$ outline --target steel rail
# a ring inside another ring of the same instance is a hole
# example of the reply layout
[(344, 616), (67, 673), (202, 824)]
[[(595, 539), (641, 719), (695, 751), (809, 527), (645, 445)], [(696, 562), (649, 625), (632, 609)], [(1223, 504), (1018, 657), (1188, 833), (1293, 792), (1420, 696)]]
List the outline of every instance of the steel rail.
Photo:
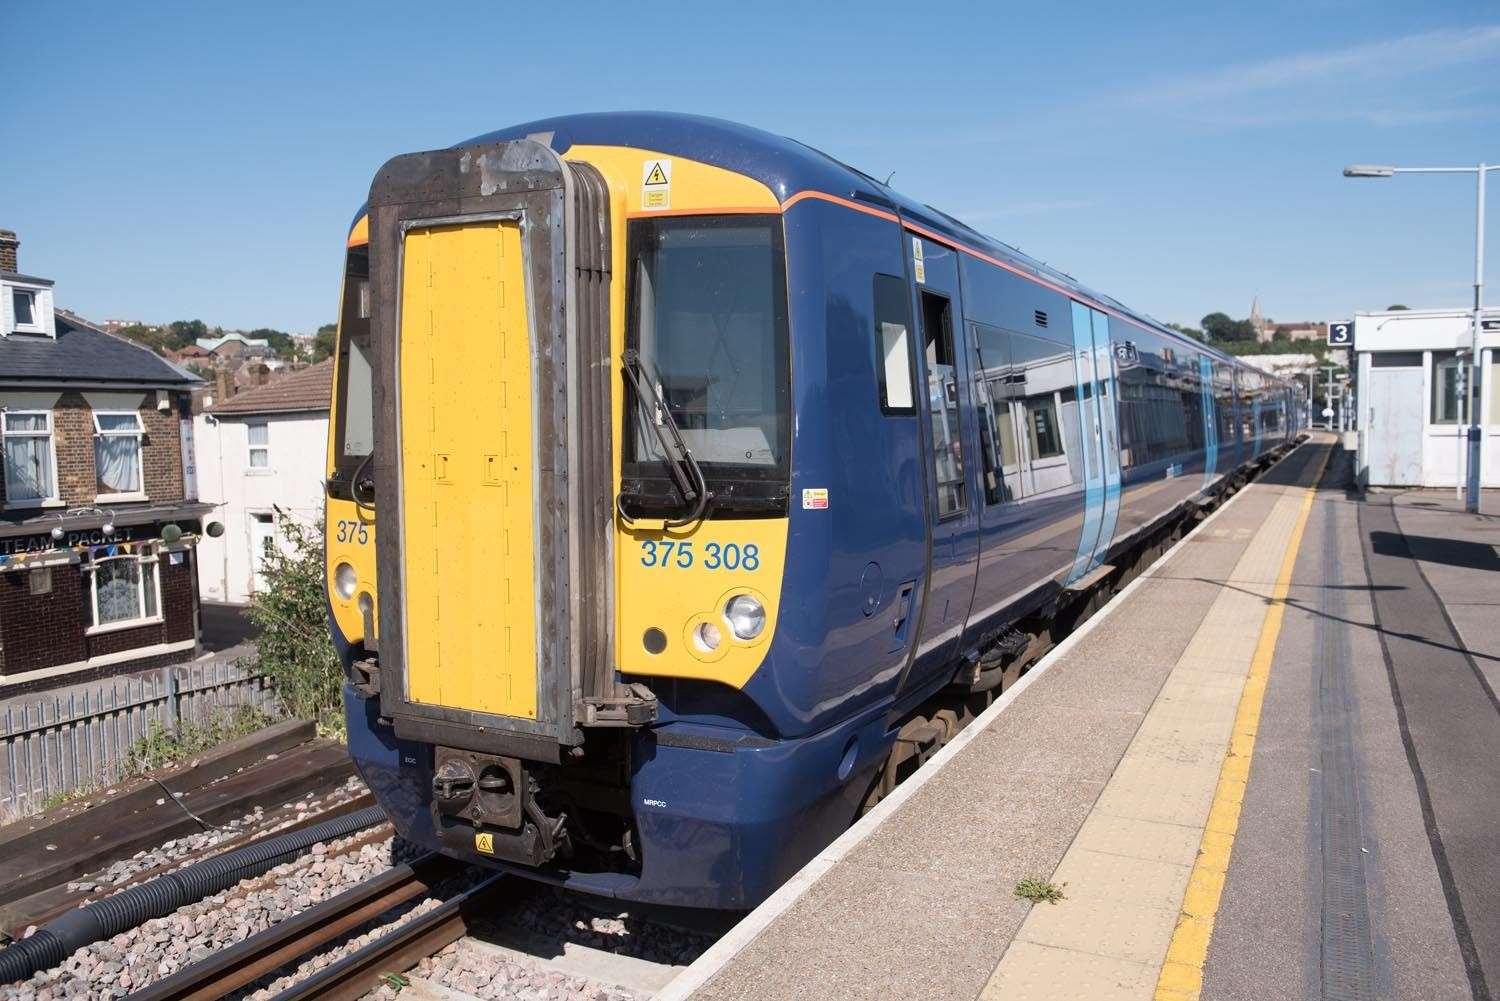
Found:
[(469, 920), (481, 910), (480, 904), (501, 884), (510, 878), (506, 873), (495, 873), (432, 909), (418, 915), (310, 977), (295, 984), (275, 996), (271, 1001), (355, 1001), (381, 985), (382, 974), (403, 972), (469, 933)]
[(400, 864), (330, 899), (301, 912), (129, 996), (137, 1001), (214, 1001), (312, 953), (393, 908), (429, 893), (434, 885), (461, 870), (461, 864), (436, 853), (428, 853), (410, 862)]

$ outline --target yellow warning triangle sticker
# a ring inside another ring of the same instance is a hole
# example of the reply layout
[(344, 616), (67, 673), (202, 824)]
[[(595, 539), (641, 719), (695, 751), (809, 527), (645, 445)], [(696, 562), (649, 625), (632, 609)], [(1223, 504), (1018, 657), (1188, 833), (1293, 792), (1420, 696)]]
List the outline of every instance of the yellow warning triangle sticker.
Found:
[(668, 181), (660, 163), (658, 162), (653, 164), (651, 169), (643, 184), (648, 185), (656, 185), (667, 184)]

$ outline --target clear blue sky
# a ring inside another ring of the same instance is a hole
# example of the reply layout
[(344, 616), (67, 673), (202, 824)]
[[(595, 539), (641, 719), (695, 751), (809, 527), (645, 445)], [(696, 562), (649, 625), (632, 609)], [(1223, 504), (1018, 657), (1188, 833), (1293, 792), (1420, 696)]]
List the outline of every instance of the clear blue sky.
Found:
[[(1474, 184), (1458, 177), (1351, 181), (1339, 176), (1344, 162), (1455, 163), (1500, 162), (1500, 9), (1490, 3), (1291, 2), (1248, 5), (1052, 4), (1002, 5), (755, 3), (628, 2), (611, 4), (9, 3), (0, 22), (8, 39), (0, 133), (0, 226), (20, 232), (22, 271), (56, 279), (59, 303), (95, 319), (117, 317), (310, 331), (334, 317), (343, 233), (377, 166), (396, 153), (441, 146), (504, 125), (571, 111), (659, 108), (727, 117), (803, 139), (980, 228), (1163, 320), (1192, 322), (1215, 308), (1243, 317), (1258, 293), (1264, 313), (1279, 320), (1332, 319), (1399, 301), (1414, 307), (1468, 305), (1472, 277)], [(1500, 303), (1500, 224), (1491, 224), (1490, 300)], [(1491, 216), (1500, 219), (1500, 177), (1496, 177)]]

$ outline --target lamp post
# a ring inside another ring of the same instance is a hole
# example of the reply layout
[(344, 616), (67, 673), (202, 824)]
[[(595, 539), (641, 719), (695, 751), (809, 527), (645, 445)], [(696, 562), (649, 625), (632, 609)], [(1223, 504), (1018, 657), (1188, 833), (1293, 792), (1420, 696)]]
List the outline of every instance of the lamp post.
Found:
[(1470, 513), (1478, 513), (1481, 478), (1482, 431), (1478, 413), (1479, 383), (1482, 376), (1480, 346), (1480, 337), (1482, 328), (1485, 216), (1485, 180), (1489, 171), (1500, 169), (1500, 165), (1488, 165), (1481, 163), (1473, 167), (1399, 167), (1380, 165), (1352, 165), (1344, 168), (1343, 176), (1355, 178), (1384, 178), (1405, 173), (1476, 174), (1477, 188), (1476, 244), (1471, 356), (1475, 377), (1467, 380), (1467, 428), (1468, 454), (1465, 508)]

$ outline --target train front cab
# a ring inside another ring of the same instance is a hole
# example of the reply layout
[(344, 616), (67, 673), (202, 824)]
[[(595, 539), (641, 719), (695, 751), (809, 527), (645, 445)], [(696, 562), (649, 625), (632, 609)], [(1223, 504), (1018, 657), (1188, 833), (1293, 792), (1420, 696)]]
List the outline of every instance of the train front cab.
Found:
[[(749, 907), (768, 891), (854, 814), (835, 782), (849, 749), (836, 733), (789, 746), (743, 688), (765, 659), (778, 628), (788, 530), (792, 431), (785, 251), (779, 203), (762, 183), (680, 157), (654, 158), (670, 182), (671, 210), (644, 215), (648, 152), (576, 146), (565, 160), (534, 142), (398, 157), (378, 174), (367, 210), (350, 233), (328, 463), (328, 597), (335, 640), (350, 674), (346, 697), (352, 755), (405, 836), (454, 854), (607, 893), (706, 906)], [(692, 448), (695, 465), (675, 459), (676, 434)], [(827, 779), (807, 784), (798, 772), (810, 762)], [(691, 510), (706, 488), (715, 498), (708, 512)], [(627, 377), (600, 359), (629, 359)]]

